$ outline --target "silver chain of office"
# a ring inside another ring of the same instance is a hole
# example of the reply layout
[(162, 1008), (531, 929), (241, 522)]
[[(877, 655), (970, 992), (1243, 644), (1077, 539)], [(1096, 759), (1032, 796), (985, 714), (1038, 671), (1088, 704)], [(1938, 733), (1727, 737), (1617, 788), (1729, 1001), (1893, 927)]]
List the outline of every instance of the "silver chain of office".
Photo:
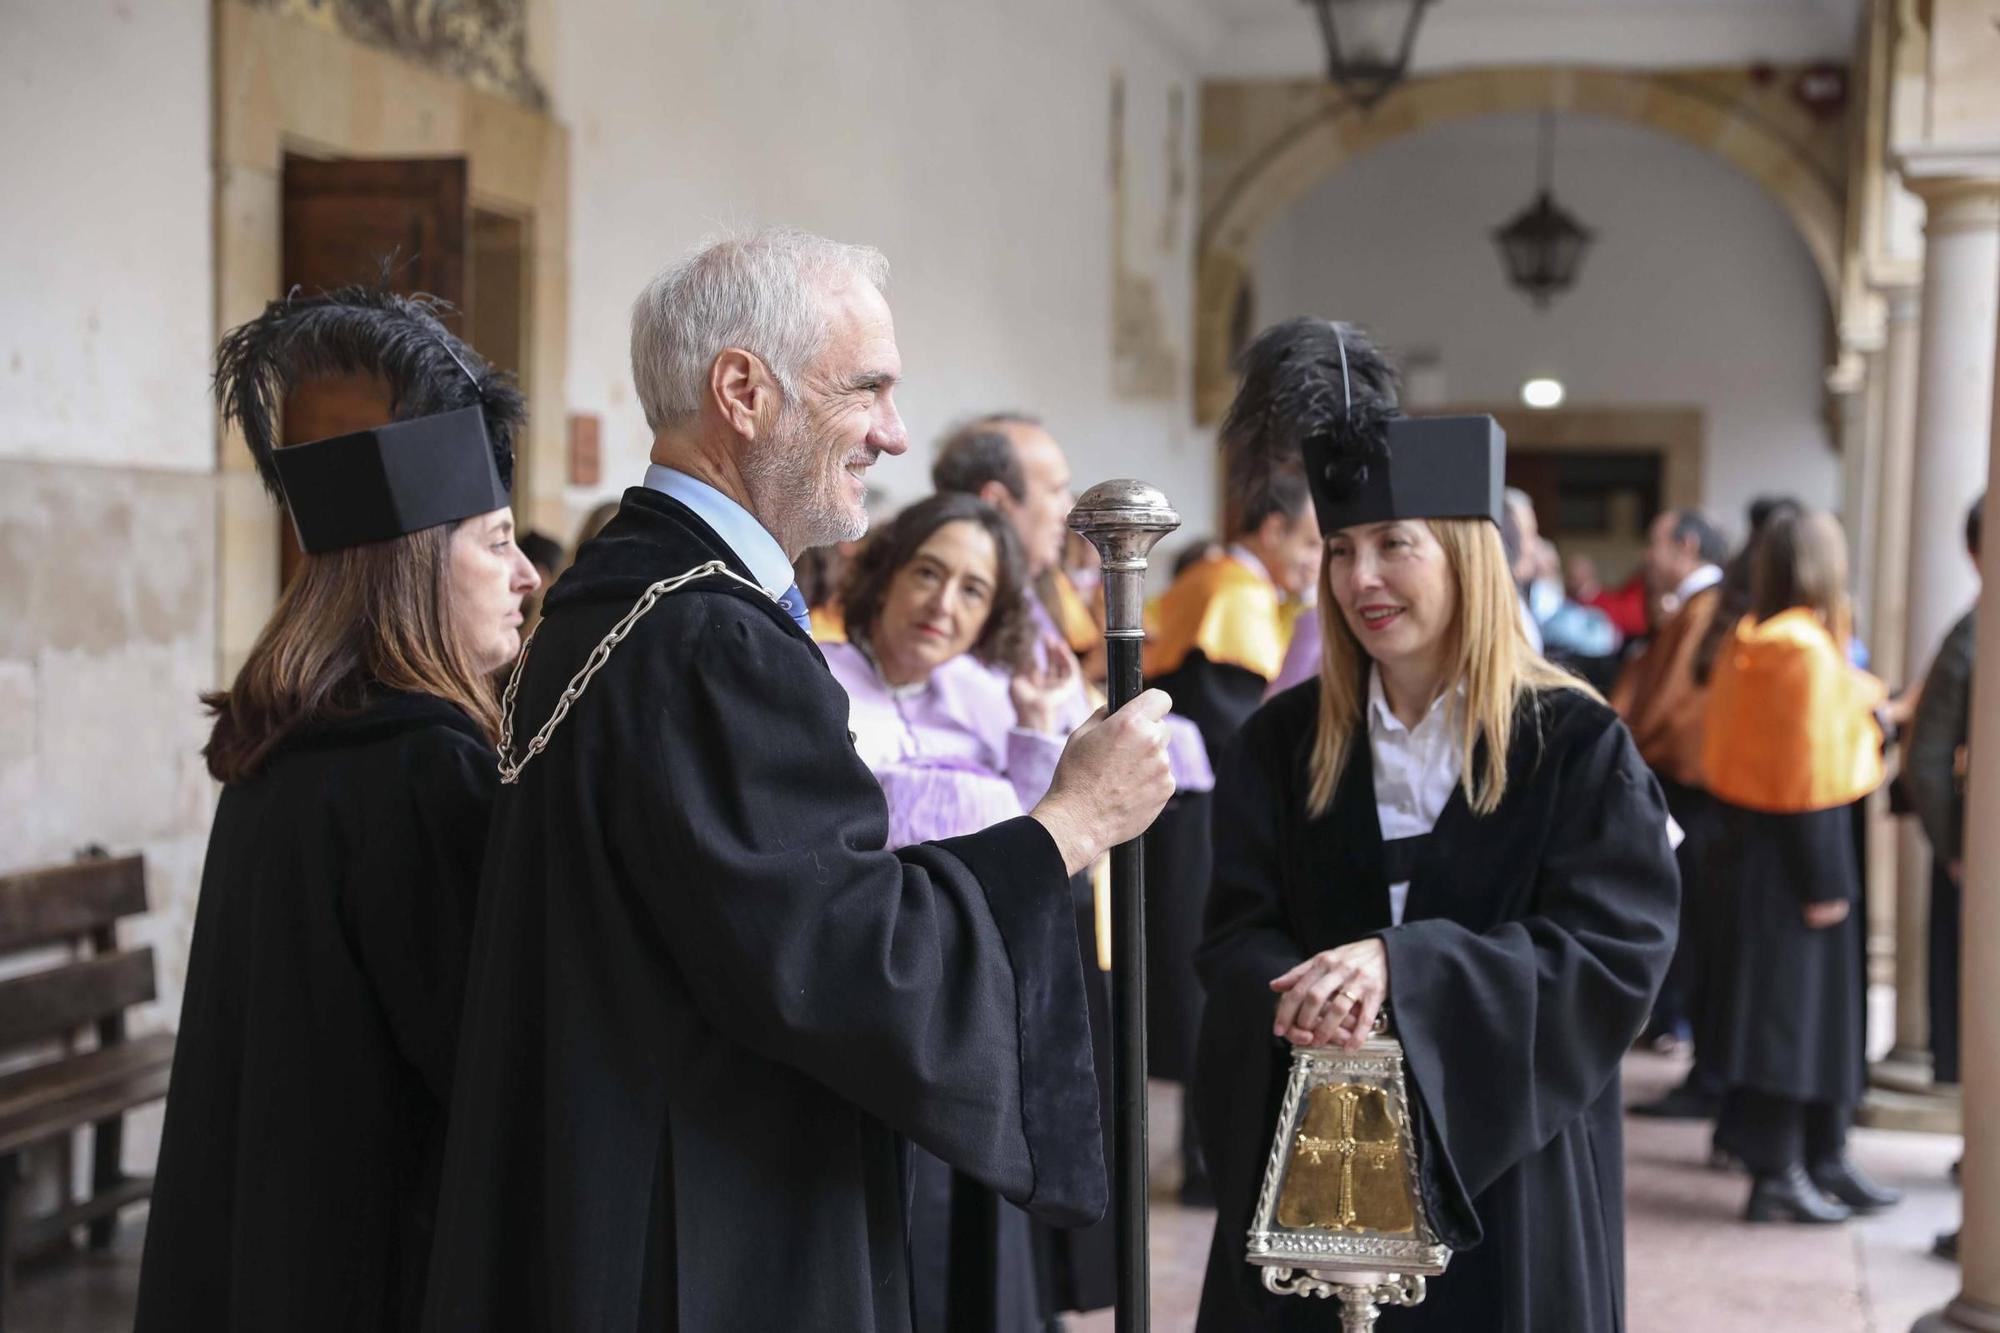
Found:
[(617, 645), (627, 636), (632, 628), (664, 596), (700, 579), (719, 575), (746, 586), (775, 602), (779, 600), (762, 586), (730, 569), (724, 561), (712, 560), (678, 575), (653, 583), (644, 591), (630, 611), (601, 639), (565, 687), (545, 725), (531, 739), (524, 754), (516, 761), (513, 751), (514, 712), (519, 683), (539, 626), (523, 645), (502, 697), (502, 723), (499, 750), (499, 775), (503, 785), (513, 785), (526, 764), (546, 748), (553, 733)]

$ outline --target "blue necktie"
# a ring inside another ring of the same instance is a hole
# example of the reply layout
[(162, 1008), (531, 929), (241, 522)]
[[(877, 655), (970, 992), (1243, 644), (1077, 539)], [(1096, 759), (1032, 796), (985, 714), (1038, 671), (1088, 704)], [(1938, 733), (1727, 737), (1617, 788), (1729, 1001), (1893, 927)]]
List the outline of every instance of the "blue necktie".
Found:
[(803, 631), (810, 635), (811, 631), (809, 608), (795, 582), (778, 599), (781, 605), (799, 627)]

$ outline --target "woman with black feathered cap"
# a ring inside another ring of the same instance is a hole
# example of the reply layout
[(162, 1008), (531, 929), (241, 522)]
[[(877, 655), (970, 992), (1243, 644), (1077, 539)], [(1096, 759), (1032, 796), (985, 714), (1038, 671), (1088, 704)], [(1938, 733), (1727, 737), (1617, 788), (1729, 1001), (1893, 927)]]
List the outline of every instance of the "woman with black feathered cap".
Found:
[[(351, 289), (278, 302), (222, 341), (215, 384), (226, 418), (241, 427), (270, 492), (287, 506), (306, 556), (231, 687), (204, 698), (216, 721), (204, 757), (223, 787), (208, 845), (140, 1283), (137, 1333), (413, 1329), (421, 1306), (467, 947), (496, 777), (494, 673), (518, 653), (522, 599), (539, 579), (514, 542), (507, 486), (522, 397), (441, 325), (432, 301)], [(373, 375), (390, 389), (393, 421), (337, 438), (277, 449), (279, 405), (290, 388), (315, 376)]]
[(1202, 1331), (1332, 1329), (1340, 1315), (1325, 1302), (1266, 1293), (1244, 1250), (1278, 1117), (1292, 1044), (1357, 1049), (1385, 1009), (1406, 1056), (1424, 1209), (1455, 1256), (1421, 1305), (1383, 1311), (1381, 1329), (1497, 1333), (1609, 1333), (1624, 1326), (1619, 1059), (1644, 1022), (1673, 950), (1679, 888), (1663, 797), (1619, 720), (1587, 686), (1549, 666), (1528, 647), (1499, 534), (1505, 442), (1489, 417), (1414, 419), (1399, 415), (1392, 370), (1357, 329), (1298, 319), (1266, 331), (1247, 352), (1244, 381), (1223, 431), (1230, 468), (1304, 467), (1325, 542), (1319, 581), (1324, 638), (1318, 677), (1279, 694), (1252, 716), (1216, 769), (1213, 883), (1197, 966), (1208, 994), (1195, 1071), (1194, 1107), (1220, 1210), (1197, 1326)]

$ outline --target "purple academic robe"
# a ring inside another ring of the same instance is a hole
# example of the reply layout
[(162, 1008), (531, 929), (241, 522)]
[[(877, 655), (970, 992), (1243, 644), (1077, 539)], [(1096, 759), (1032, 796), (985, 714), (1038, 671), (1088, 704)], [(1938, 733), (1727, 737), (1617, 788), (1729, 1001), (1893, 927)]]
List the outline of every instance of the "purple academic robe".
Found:
[(893, 688), (883, 683), (864, 654), (850, 643), (823, 648), (831, 671), (850, 697), (849, 725), (859, 756), (881, 783), (890, 811), (889, 846), (895, 847), (962, 835), (1026, 813), (1045, 795), (1064, 745), (1064, 737), (1020, 728), (1005, 682), (967, 656), (945, 663), (923, 684)]

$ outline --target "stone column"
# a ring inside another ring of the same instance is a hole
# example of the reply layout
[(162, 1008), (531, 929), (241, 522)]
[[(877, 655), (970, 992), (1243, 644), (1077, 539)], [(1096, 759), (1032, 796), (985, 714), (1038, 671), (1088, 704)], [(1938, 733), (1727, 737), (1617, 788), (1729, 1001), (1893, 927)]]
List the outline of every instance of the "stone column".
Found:
[(1959, 538), (1967, 505), (1985, 486), (1993, 388), (1996, 319), (2000, 319), (2000, 152), (1924, 149), (1903, 155), (1904, 182), (1926, 202), (1927, 214), (1906, 625), (1906, 668), (1912, 677), (1926, 669), (1946, 631), (1976, 595), (1977, 581)]
[[(1869, 344), (1855, 350), (1842, 363), (1855, 366), (1853, 382), (1828, 381), (1840, 395), (1843, 460), (1843, 523), (1848, 534), (1851, 583), (1854, 590), (1855, 632), (1872, 647), (1877, 640), (1874, 593), (1880, 523), (1883, 460), (1882, 409), (1885, 371), (1881, 323), (1876, 324)], [(1896, 905), (1892, 862), (1876, 854), (1877, 847), (1894, 846), (1895, 829), (1884, 797), (1879, 794), (1868, 802), (1866, 843), (1869, 859), (1863, 870), (1865, 936), (1869, 965), (1864, 979), (1874, 976), (1878, 959), (1886, 963), (1895, 957)]]
[[(1946, 1309), (1920, 1318), (1912, 1333), (2000, 1333), (2000, 968), (1990, 964), (2000, 952), (2000, 707), (1980, 707), (1977, 701), (2000, 699), (2000, 634), (1988, 627), (2000, 622), (2000, 600), (1982, 595), (1981, 628), (1975, 662), (1966, 827), (1967, 831), (1963, 942), (1966, 958), (1982, 960), (1982, 965), (1965, 968), (1961, 1012), (1965, 1107), (1964, 1214), (1960, 1245), (1962, 1290)], [(1984, 589), (2000, 589), (2000, 542), (1983, 542), (1982, 567)], [(1988, 470), (2000, 476), (2000, 394), (1996, 394), (1990, 410)], [(1985, 519), (1989, 532), (2000, 514), (1989, 493)], [(2000, 384), (2000, 350), (1989, 350), (1991, 373)]]
[[(1874, 475), (1878, 492), (1873, 543), (1871, 656), (1875, 672), (1894, 687), (1910, 677), (1905, 642), (1918, 380), (1920, 289), (1915, 280), (1881, 288), (1886, 314), (1884, 345), (1879, 357), (1881, 390), (1876, 406), (1881, 414), (1875, 433), (1881, 455)], [(1896, 995), (1895, 1046), (1885, 1066), (1906, 1072), (1887, 1081), (1896, 1086), (1928, 1079), (1920, 1063), (1927, 1048), (1925, 911), (1928, 889), (1921, 862), (1922, 846), (1906, 847), (1909, 837), (1922, 838), (1906, 821), (1883, 818), (1871, 830), (1867, 879), (1873, 895), (1893, 901)], [(1886, 793), (1872, 799), (1875, 810), (1886, 812)], [(1912, 849), (1919, 860), (1916, 873), (1908, 873)]]
[(1871, 644), (1874, 637), (1874, 552), (1879, 519), (1881, 449), (1880, 445), (1881, 349), (1878, 341), (1875, 346), (1849, 349), (1828, 376), (1828, 386), (1837, 404), (1842, 465), (1841, 519), (1848, 540), (1855, 632)]
[[(1993, 394), (1996, 327), (2000, 327), (2000, 153), (1922, 147), (1901, 156), (1902, 179), (1927, 205), (1915, 430), (1908, 536), (1902, 677), (1916, 681), (1927, 669), (1945, 633), (1976, 594), (1977, 582), (1960, 538), (1967, 504), (1984, 489)], [(1913, 820), (1900, 833), (1898, 916), (1898, 1046), (1928, 1047), (1926, 1004), (1929, 850)]]

